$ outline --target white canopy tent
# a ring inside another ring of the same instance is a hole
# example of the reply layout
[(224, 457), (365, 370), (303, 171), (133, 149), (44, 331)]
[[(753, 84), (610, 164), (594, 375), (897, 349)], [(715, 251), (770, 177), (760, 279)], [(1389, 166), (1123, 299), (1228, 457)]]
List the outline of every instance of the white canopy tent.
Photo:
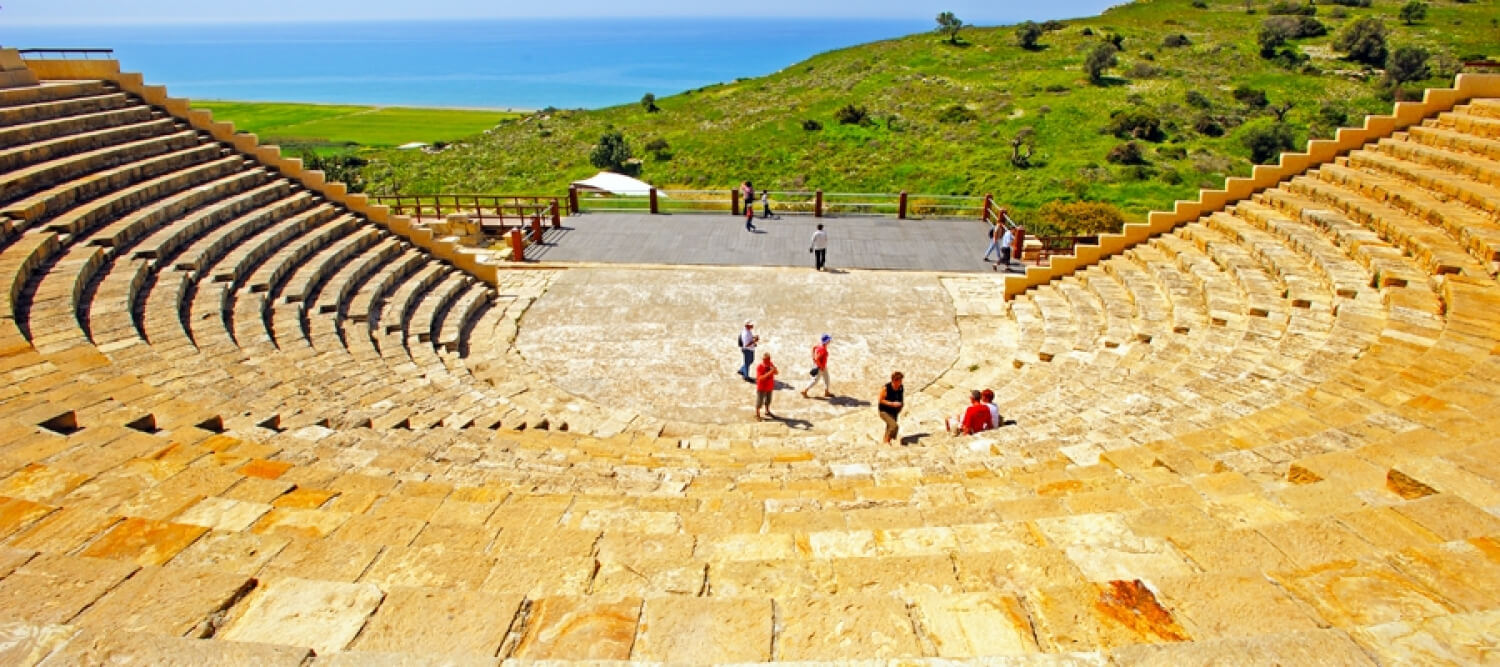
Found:
[[(654, 186), (650, 184), (628, 176), (611, 172), (601, 171), (596, 176), (583, 180), (575, 181), (571, 184), (581, 191), (590, 192), (601, 192), (609, 194), (643, 196), (648, 195)], [(667, 198), (666, 194), (658, 190), (658, 197)]]

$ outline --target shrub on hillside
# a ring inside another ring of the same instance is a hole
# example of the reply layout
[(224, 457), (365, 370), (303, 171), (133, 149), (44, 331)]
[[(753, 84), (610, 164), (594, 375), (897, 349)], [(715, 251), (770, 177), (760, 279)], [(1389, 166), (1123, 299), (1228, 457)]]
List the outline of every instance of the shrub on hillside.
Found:
[(656, 99), (653, 93), (646, 93), (642, 98), (640, 102), (641, 106), (649, 113), (655, 113), (661, 110), (656, 104)]
[(1157, 154), (1163, 158), (1176, 160), (1185, 159), (1187, 155), (1187, 151), (1185, 147), (1181, 146), (1162, 146), (1157, 148)]
[(1268, 100), (1265, 91), (1260, 89), (1254, 89), (1244, 85), (1240, 85), (1232, 91), (1232, 95), (1235, 100), (1249, 107), (1256, 109), (1264, 108), (1268, 104)]
[(963, 105), (959, 104), (954, 104), (942, 110), (937, 116), (938, 122), (952, 124), (960, 124), (977, 120), (977, 114)]
[(1136, 164), (1145, 164), (1147, 163), (1142, 150), (1137, 142), (1132, 141), (1116, 145), (1106, 156), (1106, 161), (1115, 164), (1123, 164), (1127, 165)]
[(863, 106), (859, 106), (849, 103), (834, 112), (835, 120), (841, 124), (850, 125), (863, 125), (871, 122), (868, 110)]
[(1427, 50), (1417, 46), (1405, 45), (1395, 49), (1387, 59), (1386, 70), (1386, 80), (1391, 85), (1398, 86), (1405, 83), (1422, 80), (1430, 76), (1428, 61), (1430, 56)]
[(1191, 6), (1198, 9), (1207, 9), (1209, 4), (1204, 0), (1193, 0)]
[(1341, 20), (1347, 18), (1349, 14), (1348, 10), (1341, 6), (1337, 6), (1328, 12), (1327, 16), (1332, 19)]
[(1031, 50), (1035, 50), (1039, 48), (1038, 40), (1043, 36), (1044, 32), (1042, 26), (1032, 21), (1027, 21), (1018, 25), (1015, 32), (1018, 44), (1024, 49)]
[(1089, 80), (1096, 84), (1102, 82), (1104, 72), (1117, 64), (1116, 54), (1118, 50), (1113, 44), (1107, 42), (1096, 45), (1086, 57), (1084, 68)]
[(632, 152), (622, 132), (616, 131), (609, 131), (600, 137), (599, 141), (593, 148), (590, 154), (590, 162), (594, 167), (620, 173), (630, 173), (638, 170), (638, 165), (631, 164)]
[(1276, 162), (1281, 152), (1292, 150), (1295, 146), (1295, 137), (1290, 127), (1282, 123), (1267, 121), (1248, 124), (1241, 135), (1241, 143), (1250, 150), (1252, 162), (1256, 164), (1267, 164)]
[(1159, 77), (1164, 73), (1163, 69), (1150, 63), (1144, 62), (1136, 62), (1128, 72), (1128, 76), (1133, 79), (1147, 79)]
[(1185, 94), (1185, 100), (1188, 105), (1196, 108), (1207, 109), (1212, 107), (1212, 101), (1205, 95), (1199, 91), (1190, 89)]
[(669, 143), (663, 138), (656, 138), (645, 144), (644, 149), (650, 153), (655, 160), (660, 161), (666, 161), (670, 160), (672, 156)]
[(359, 193), (364, 191), (367, 184), (361, 169), (369, 164), (367, 159), (354, 155), (334, 155), (324, 156), (305, 149), (301, 156), (304, 167), (308, 170), (322, 171), (328, 181), (344, 183), (350, 193)]
[(1316, 15), (1317, 11), (1316, 6), (1310, 3), (1298, 2), (1294, 0), (1278, 0), (1270, 5), (1267, 9), (1267, 13), (1273, 15), (1289, 15), (1312, 16)]
[(805, 119), (800, 126), (806, 131), (819, 131), (824, 128), (819, 121), (812, 119)]
[(1051, 32), (1060, 31), (1066, 27), (1066, 23), (1059, 20), (1049, 20), (1042, 23), (1041, 26), (1044, 31)]
[(1182, 47), (1191, 45), (1191, 40), (1184, 34), (1180, 33), (1166, 36), (1163, 41), (1163, 46), (1171, 48)]
[(1223, 136), (1225, 129), (1223, 125), (1219, 120), (1208, 114), (1201, 114), (1194, 120), (1194, 130), (1200, 134), (1211, 137), (1216, 137)]
[(1162, 127), (1162, 119), (1151, 109), (1135, 108), (1117, 111), (1111, 114), (1111, 120), (1104, 130), (1118, 138), (1125, 139), (1137, 139), (1155, 142), (1165, 139), (1166, 135)]
[(1351, 7), (1366, 8), (1372, 6), (1372, 0), (1325, 0), (1333, 4), (1346, 7)]
[(1400, 20), (1408, 26), (1426, 20), (1428, 5), (1420, 0), (1412, 0), (1401, 7), (1399, 14)]
[(1054, 227), (1066, 235), (1093, 235), (1118, 232), (1122, 229), (1125, 221), (1123, 213), (1114, 205), (1106, 202), (1089, 201), (1065, 202), (1051, 201), (1042, 206), (1038, 214), (1044, 224)]
[(1346, 59), (1375, 67), (1384, 66), (1388, 53), (1386, 28), (1383, 22), (1372, 17), (1363, 17), (1346, 26), (1336, 37), (1332, 45), (1335, 50), (1345, 54)]

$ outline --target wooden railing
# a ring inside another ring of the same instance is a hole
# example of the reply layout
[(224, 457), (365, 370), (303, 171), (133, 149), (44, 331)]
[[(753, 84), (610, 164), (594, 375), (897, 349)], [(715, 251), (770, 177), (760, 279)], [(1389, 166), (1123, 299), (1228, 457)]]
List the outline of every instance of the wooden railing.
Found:
[[(771, 211), (777, 215), (810, 215), (816, 217), (831, 217), (846, 215), (894, 217), (898, 219), (990, 219), (994, 198), (990, 196), (909, 194), (905, 193), (840, 193), (834, 192), (773, 190), (770, 199)], [(658, 214), (681, 212), (743, 214), (745, 205), (752, 206), (759, 210), (763, 205), (758, 196), (754, 202), (742, 202), (739, 189), (681, 190), (654, 189), (642, 194), (621, 195), (589, 192), (570, 187), (568, 195), (569, 213), (596, 212), (632, 212)]]
[(450, 214), (464, 214), (487, 231), (501, 232), (507, 227), (521, 227), (537, 217), (548, 221), (553, 227), (561, 226), (560, 200), (555, 197), (533, 196), (450, 194), (429, 195), (372, 195), (371, 200), (380, 205), (388, 206), (394, 214), (411, 216), (416, 219), (440, 219)]

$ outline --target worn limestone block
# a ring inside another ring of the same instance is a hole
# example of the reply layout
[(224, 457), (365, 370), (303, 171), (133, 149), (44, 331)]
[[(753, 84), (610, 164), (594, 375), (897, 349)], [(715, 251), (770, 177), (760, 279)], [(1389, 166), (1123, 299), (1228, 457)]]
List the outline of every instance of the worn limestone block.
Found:
[(250, 597), (236, 606), (236, 612), (216, 637), (234, 641), (270, 643), (310, 648), (320, 654), (341, 650), (354, 638), (383, 598), (381, 591), (372, 584), (351, 584), (286, 577), (275, 580), (255, 590)]
[(319, 509), (340, 492), (330, 490), (300, 487), (288, 492), (278, 497), (271, 502), (271, 506), (304, 509)]
[(119, 517), (65, 507), (49, 514), (8, 539), (8, 544), (14, 547), (54, 553), (68, 553), (93, 538), (119, 521)]
[(1020, 545), (1014, 545), (1007, 548), (981, 553), (959, 553), (954, 557), (961, 589), (968, 592), (991, 592), (1024, 593), (1029, 590), (1064, 584), (1082, 583), (1085, 577), (1074, 562), (1063, 552), (1055, 548)]
[(176, 636), (203, 636), (217, 629), (217, 615), (251, 590), (255, 583), (246, 576), (193, 568), (170, 568), (146, 567), (95, 603), (82, 615), (73, 622), (81, 626), (129, 632), (145, 632)]
[(210, 530), (167, 562), (167, 567), (205, 568), (223, 572), (245, 575), (255, 575), (293, 539), (284, 536)]
[(323, 537), (331, 533), (349, 519), (350, 513), (316, 509), (275, 508), (268, 512), (252, 527), (252, 531), (259, 534), (280, 534), (292, 537), (315, 539)]
[(595, 571), (596, 560), (588, 556), (529, 557), (519, 554), (501, 553), (479, 590), (494, 593), (517, 593), (531, 597), (556, 596), (581, 596), (587, 594)]
[(4, 539), (10, 535), (29, 526), (33, 522), (42, 518), (55, 509), (53, 506), (42, 504), (19, 498), (0, 497), (0, 539)]
[(913, 595), (933, 592), (942, 593), (953, 593), (958, 591), (958, 584), (948, 555), (932, 556), (830, 559), (828, 562), (834, 573), (836, 589), (839, 594), (867, 593), (872, 594), (896, 590)]
[(73, 626), (32, 624), (18, 621), (0, 621), (0, 664), (13, 665), (32, 665), (39, 662), (58, 647), (63, 645), (78, 632), (79, 628)]
[(1464, 539), (1474, 537), (1500, 535), (1500, 519), (1457, 497), (1447, 494), (1440, 494), (1396, 505), (1392, 508), (1445, 540)]
[(1028, 596), (1027, 601), (1032, 611), (1039, 643), (1043, 650), (1051, 652), (1105, 649), (1138, 643), (1187, 642), (1191, 637), (1176, 618), (1174, 612), (1162, 603), (1152, 588), (1137, 580), (1085, 584), (1039, 590)]
[(440, 544), (454, 550), (481, 553), (485, 552), (495, 537), (496, 531), (479, 526), (453, 525), (439, 525), (428, 523), (410, 544), (411, 548), (418, 548)]
[(320, 667), (430, 667), (435, 663), (444, 667), (496, 667), (502, 664), (501, 658), (493, 656), (459, 655), (448, 654), (437, 659), (419, 654), (403, 653), (381, 653), (357, 651), (347, 651), (317, 657), (316, 664)]
[(65, 623), (139, 569), (134, 564), (107, 560), (42, 553), (0, 580), (0, 620), (18, 620), (36, 624)]
[(638, 660), (696, 664), (739, 662), (762, 662), (771, 659), (773, 612), (771, 600), (762, 598), (721, 599), (696, 597), (668, 597), (646, 599), (632, 656)]
[(1198, 574), (1189, 576), (1161, 579), (1156, 582), (1166, 604), (1178, 612), (1177, 617), (1193, 637), (1199, 641), (1256, 635), (1275, 634), (1318, 629), (1324, 626), (1289, 595), (1258, 574)]
[(778, 599), (795, 596), (814, 596), (818, 594), (831, 594), (838, 590), (834, 572), (829, 560), (786, 559), (772, 560), (732, 561), (712, 564), (709, 569), (709, 588), (715, 596), (738, 597), (768, 596)]
[(1014, 596), (995, 593), (969, 593), (956, 595), (925, 594), (916, 598), (916, 611), (927, 640), (931, 642), (940, 658), (972, 658), (986, 656), (1033, 654), (1039, 650), (1031, 633), (1030, 623), (1020, 602)]
[(793, 543), (793, 536), (786, 534), (761, 534), (742, 533), (722, 535), (702, 534), (697, 539), (694, 553), (695, 557), (714, 563), (754, 560), (778, 560), (792, 557), (794, 552)]
[(376, 545), (404, 546), (410, 543), (422, 530), (427, 524), (419, 520), (403, 518), (389, 517), (379, 518), (368, 515), (356, 515), (351, 517), (329, 536), (330, 539)]
[(1161, 644), (1144, 644), (1116, 649), (1110, 653), (1117, 664), (1173, 667), (1190, 664), (1323, 665), (1374, 666), (1374, 662), (1343, 632), (1336, 630), (1316, 630), (1285, 634), (1185, 643)]
[(1453, 613), (1457, 610), (1452, 604), (1388, 565), (1374, 560), (1360, 561), (1337, 561), (1300, 571), (1273, 572), (1268, 575), (1334, 627), (1345, 628), (1384, 623), (1400, 619)]
[(2, 578), (37, 555), (34, 551), (4, 547), (0, 547), (0, 578)]
[(388, 590), (385, 599), (348, 650), (364, 652), (406, 652), (433, 655), (465, 654), (479, 656), (495, 656), (512, 626), (523, 598), (519, 595), (499, 595), (479, 592), (397, 587)]
[(329, 581), (352, 582), (364, 574), (380, 552), (379, 546), (340, 542), (327, 539), (314, 540), (291, 538), (281, 535), (263, 535), (259, 537), (275, 540), (291, 540), (265, 566), (260, 574), (261, 578), (288, 577), (303, 577)]
[(40, 503), (46, 503), (65, 495), (88, 480), (90, 476), (54, 466), (33, 463), (0, 481), (0, 496), (29, 500)]
[(921, 653), (905, 603), (888, 595), (833, 595), (782, 599), (777, 601), (777, 615), (780, 625), (777, 635), (775, 660), (794, 661), (918, 657)]
[(208, 530), (204, 527), (138, 518), (128, 518), (116, 524), (91, 544), (80, 554), (84, 556), (131, 561), (143, 566), (160, 565), (166, 562)]
[(1482, 612), (1403, 620), (1355, 629), (1351, 634), (1354, 640), (1389, 664), (1485, 664), (1495, 661), (1495, 646), (1500, 646), (1500, 609)]
[(1500, 539), (1484, 537), (1405, 549), (1388, 555), (1386, 560), (1404, 574), (1466, 611), (1484, 611), (1500, 606), (1500, 600), (1494, 593), (1500, 585)]
[(592, 592), (621, 595), (672, 594), (697, 595), (704, 589), (706, 564), (692, 560), (694, 541), (692, 536), (675, 534), (663, 535), (606, 532), (598, 543), (597, 566)]
[(1341, 524), (1382, 551), (1395, 551), (1415, 547), (1424, 547), (1437, 544), (1442, 541), (1438, 536), (1389, 507), (1372, 507), (1358, 511), (1337, 515), (1336, 519)]
[(225, 531), (241, 531), (253, 525), (259, 518), (272, 509), (269, 504), (248, 502), (217, 497), (209, 497), (202, 500), (173, 519), (178, 523), (195, 525)]
[(1262, 535), (1254, 530), (1236, 530), (1182, 533), (1169, 536), (1169, 540), (1183, 552), (1203, 571), (1221, 573), (1257, 573), (1275, 570), (1292, 569), (1296, 566), (1285, 554)]
[(168, 667), (198, 667), (204, 665), (226, 665), (233, 664), (296, 667), (311, 657), (308, 649), (281, 645), (182, 638), (140, 633), (123, 633), (104, 628), (91, 628), (82, 631), (45, 660), (42, 665), (61, 667), (67, 665), (138, 664)]
[(510, 656), (521, 659), (567, 660), (625, 660), (630, 658), (631, 648), (635, 640), (642, 602), (639, 598), (601, 599), (590, 597), (545, 597), (532, 602), (524, 633)]
[(362, 580), (388, 588), (398, 586), (479, 588), (496, 562), (496, 558), (479, 553), (456, 551), (441, 544), (418, 548), (387, 546)]
[(1258, 532), (1301, 568), (1312, 567), (1322, 563), (1337, 560), (1354, 560), (1371, 554), (1376, 550), (1371, 544), (1333, 519), (1316, 519), (1289, 522), (1272, 527), (1261, 527)]

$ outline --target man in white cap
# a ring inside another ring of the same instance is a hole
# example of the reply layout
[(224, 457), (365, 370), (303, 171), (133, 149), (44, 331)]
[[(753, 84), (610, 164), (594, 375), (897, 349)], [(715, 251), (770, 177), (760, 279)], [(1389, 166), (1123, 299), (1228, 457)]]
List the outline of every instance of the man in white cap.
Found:
[(756, 348), (759, 338), (753, 331), (754, 325), (753, 321), (747, 320), (744, 324), (744, 329), (739, 335), (738, 341), (742, 354), (743, 362), (738, 374), (747, 382), (752, 382), (756, 380), (750, 375), (750, 367), (754, 360)]
[(820, 380), (824, 386), (824, 398), (832, 398), (830, 380), (827, 367), (828, 357), (828, 345), (832, 339), (831, 334), (823, 333), (819, 343), (812, 348), (812, 359), (815, 367), (811, 370), (812, 377), (808, 385), (800, 393), (805, 398), (809, 398), (808, 393)]

